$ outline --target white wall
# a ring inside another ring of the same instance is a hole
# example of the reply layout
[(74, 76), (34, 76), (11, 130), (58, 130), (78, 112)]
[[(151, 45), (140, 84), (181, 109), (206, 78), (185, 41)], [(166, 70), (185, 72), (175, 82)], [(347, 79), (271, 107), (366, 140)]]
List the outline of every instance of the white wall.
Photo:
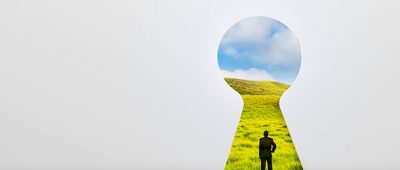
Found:
[(26, 1), (0, 1), (0, 169), (212, 169), (223, 169), (241, 112), (242, 102), (240, 96), (231, 89), (220, 76), (216, 57), (219, 41), (230, 26), (241, 19), (251, 16), (265, 16), (277, 19), (285, 23), (298, 38), (302, 47), (302, 65), (298, 78), (281, 100), (282, 108), (303, 165), (307, 169), (400, 169), (398, 158), (400, 135), (396, 130), (400, 128), (398, 102), (400, 98), (399, 61), (400, 15), (396, 1), (312, 1), (308, 0), (288, 1), (127, 1)]

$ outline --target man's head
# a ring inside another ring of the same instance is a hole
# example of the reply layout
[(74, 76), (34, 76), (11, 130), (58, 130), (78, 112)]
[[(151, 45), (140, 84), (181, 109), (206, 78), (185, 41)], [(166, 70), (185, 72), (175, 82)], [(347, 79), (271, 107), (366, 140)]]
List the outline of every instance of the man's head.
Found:
[(264, 131), (264, 136), (267, 137), (268, 137), (268, 131), (266, 131), (268, 130)]

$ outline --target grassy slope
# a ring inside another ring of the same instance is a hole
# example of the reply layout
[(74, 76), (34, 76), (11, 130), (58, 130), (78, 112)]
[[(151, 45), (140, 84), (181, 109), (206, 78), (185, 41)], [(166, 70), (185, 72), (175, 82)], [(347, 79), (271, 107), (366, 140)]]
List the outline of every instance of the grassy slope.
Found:
[(277, 149), (273, 155), (273, 162), (274, 170), (291, 170), (302, 169), (302, 167), (296, 152), (295, 148), (279, 106), (279, 100), (282, 94), (289, 86), (285, 84), (269, 81), (252, 81), (230, 78), (226, 78), (227, 83), (234, 89), (241, 94), (244, 101), (244, 106), (241, 117), (233, 142), (229, 156), (224, 170), (253, 170), (260, 169), (260, 162), (258, 154), (258, 144), (259, 140), (263, 135), (263, 130), (268, 130), (270, 134), (269, 136), (272, 137), (277, 145)]

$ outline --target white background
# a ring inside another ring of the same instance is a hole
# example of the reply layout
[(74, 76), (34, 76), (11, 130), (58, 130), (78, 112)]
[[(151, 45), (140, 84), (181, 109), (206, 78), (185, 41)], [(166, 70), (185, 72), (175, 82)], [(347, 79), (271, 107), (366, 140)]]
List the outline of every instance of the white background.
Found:
[(240, 96), (227, 85), (220, 75), (216, 55), (219, 42), (226, 30), (239, 20), (252, 16), (265, 16), (274, 18), (286, 24), (297, 37), (302, 47), (302, 66), (297, 79), (281, 100), (281, 105), (299, 155), (305, 169), (400, 169), (399, 157), (400, 147), (399, 119), (400, 83), (400, 58), (400, 12), (396, 1), (314, 1), (308, 0), (286, 1), (155, 1), (9, 1), (1, 0), (0, 8), (0, 169), (223, 169), (241, 112), (242, 104)]

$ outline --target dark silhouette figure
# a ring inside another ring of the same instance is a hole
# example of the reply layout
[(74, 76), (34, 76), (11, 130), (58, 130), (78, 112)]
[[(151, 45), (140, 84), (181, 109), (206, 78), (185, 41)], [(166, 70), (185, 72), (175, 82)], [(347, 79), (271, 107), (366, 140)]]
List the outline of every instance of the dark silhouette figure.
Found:
[(261, 161), (261, 170), (265, 170), (266, 166), (266, 161), (268, 164), (268, 170), (272, 170), (272, 154), (275, 150), (277, 146), (276, 145), (272, 138), (269, 138), (268, 135), (268, 131), (264, 131), (264, 137), (259, 139), (259, 154)]

